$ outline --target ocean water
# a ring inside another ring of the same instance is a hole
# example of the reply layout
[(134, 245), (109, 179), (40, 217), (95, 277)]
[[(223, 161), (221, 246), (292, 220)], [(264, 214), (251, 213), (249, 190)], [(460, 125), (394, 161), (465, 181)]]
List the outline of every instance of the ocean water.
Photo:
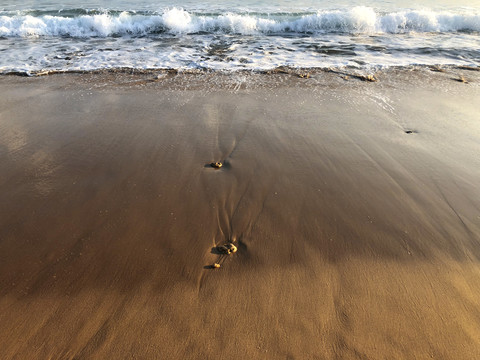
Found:
[(62, 1), (48, 0), (26, 1), (0, 0), (0, 73), (19, 72), (29, 74), (48, 71), (82, 71), (123, 68), (144, 69), (176, 69), (180, 70), (201, 69), (229, 71), (242, 70), (267, 70), (282, 66), (297, 68), (353, 67), (358, 68), (423, 65), (480, 66), (480, 0), (396, 1), (372, 0), (359, 1), (301, 0), (260, 1), (256, 0), (202, 1), (179, 1), (175, 0), (147, 1), (122, 0), (108, 1)]

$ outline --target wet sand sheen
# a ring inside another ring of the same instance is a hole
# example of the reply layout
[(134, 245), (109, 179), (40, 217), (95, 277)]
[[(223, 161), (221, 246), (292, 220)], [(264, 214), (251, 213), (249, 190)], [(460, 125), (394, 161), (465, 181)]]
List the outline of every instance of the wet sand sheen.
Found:
[[(376, 83), (346, 82), (332, 74), (314, 74), (309, 80), (275, 74), (276, 86), (248, 86), (266, 75), (255, 75), (242, 87), (182, 89), (182, 79), (140, 84), (136, 78), (132, 87), (99, 75), (62, 75), (33, 79), (0, 77), (0, 164), (0, 357), (40, 359), (127, 358), (293, 358), (344, 359), (423, 358), (470, 359), (480, 356), (480, 246), (480, 159), (480, 128), (478, 120), (478, 80), (470, 75), (469, 85), (450, 80), (450, 74), (409, 74), (406, 80), (394, 72)], [(239, 250), (230, 256), (216, 253), (215, 247), (231, 241)], [(218, 160), (224, 164), (217, 170), (209, 165)], [(218, 270), (208, 268), (215, 263), (222, 265)]]

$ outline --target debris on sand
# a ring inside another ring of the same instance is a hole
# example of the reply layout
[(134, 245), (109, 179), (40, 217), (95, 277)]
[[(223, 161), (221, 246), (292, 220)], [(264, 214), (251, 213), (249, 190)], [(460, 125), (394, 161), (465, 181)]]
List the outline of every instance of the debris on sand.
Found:
[(354, 78), (363, 81), (373, 82), (377, 82), (378, 80), (375, 75), (370, 74), (366, 75), (358, 74), (347, 73), (342, 71), (339, 71), (329, 68), (328, 67), (327, 72), (329, 72), (334, 73), (339, 75), (345, 80), (349, 80), (350, 78)]
[(229, 255), (236, 252), (237, 251), (237, 247), (233, 244), (232, 243), (228, 243), (217, 247), (218, 252)]
[(463, 66), (459, 66), (458, 69), (464, 70), (475, 71), (480, 71), (480, 67), (476, 66), (472, 66), (464, 65)]
[(372, 82), (376, 82), (377, 80), (374, 75), (368, 74), (370, 75), (359, 75), (357, 76), (360, 80), (365, 81)]
[(434, 65), (429, 68), (431, 71), (438, 72), (442, 72), (442, 73), (446, 72), (446, 70), (438, 65)]
[(278, 67), (274, 69), (269, 72), (271, 74), (279, 74), (277, 73), (285, 74), (289, 74), (290, 72), (288, 68), (282, 67)]

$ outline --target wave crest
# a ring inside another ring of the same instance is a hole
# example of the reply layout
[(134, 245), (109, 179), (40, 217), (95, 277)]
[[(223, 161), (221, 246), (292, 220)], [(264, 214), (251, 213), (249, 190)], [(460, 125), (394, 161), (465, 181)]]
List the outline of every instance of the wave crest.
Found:
[(378, 33), (435, 32), (480, 31), (480, 14), (465, 15), (447, 12), (419, 11), (405, 11), (383, 14), (376, 13), (373, 9), (366, 7), (356, 7), (348, 10), (324, 11), (301, 15), (295, 14), (289, 15), (256, 15), (229, 13), (213, 15), (192, 14), (182, 9), (176, 8), (167, 9), (162, 14), (140, 15), (124, 12), (112, 14), (108, 13), (67, 17), (48, 15), (33, 16), (29, 15), (0, 15), (0, 36), (8, 37), (52, 36), (95, 37), (121, 36), (125, 35), (142, 36), (165, 32), (176, 34), (189, 33), (236, 33), (245, 35), (259, 33)]

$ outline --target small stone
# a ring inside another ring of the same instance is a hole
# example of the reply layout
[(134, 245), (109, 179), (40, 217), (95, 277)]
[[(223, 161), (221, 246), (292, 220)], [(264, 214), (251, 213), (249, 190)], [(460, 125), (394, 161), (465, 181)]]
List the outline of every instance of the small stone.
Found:
[(219, 169), (224, 165), (220, 162), (213, 162), (212, 164), (211, 162), (211, 166), (216, 169)]

